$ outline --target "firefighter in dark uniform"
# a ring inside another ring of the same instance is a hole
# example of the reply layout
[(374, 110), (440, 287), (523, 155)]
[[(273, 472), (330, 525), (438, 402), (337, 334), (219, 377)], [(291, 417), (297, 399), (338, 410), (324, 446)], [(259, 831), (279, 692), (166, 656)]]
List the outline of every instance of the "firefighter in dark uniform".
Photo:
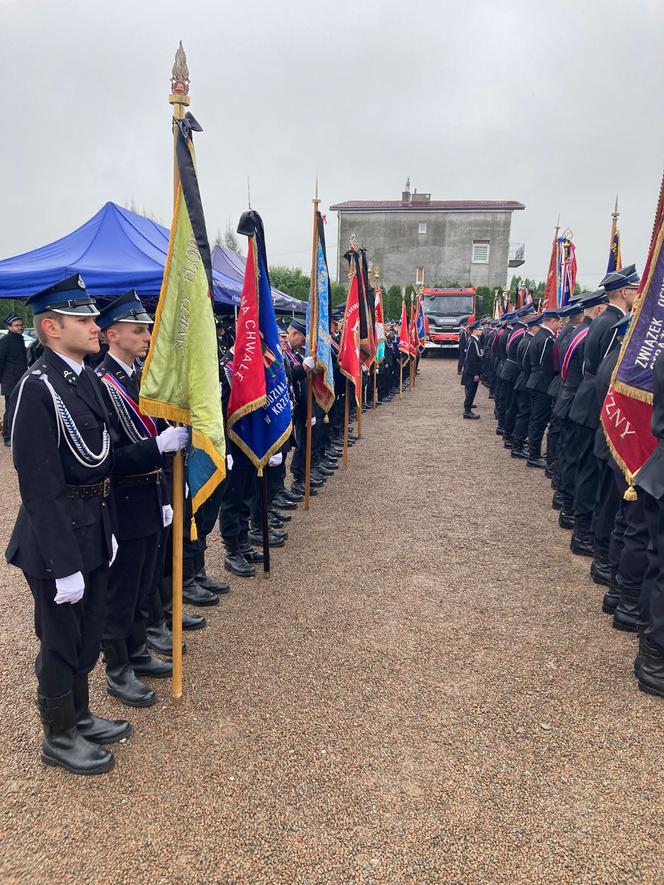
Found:
[(514, 313), (504, 314), (502, 321), (502, 326), (494, 340), (494, 351), (495, 357), (494, 361), (496, 381), (495, 396), (495, 412), (498, 423), (496, 430), (497, 435), (504, 435), (505, 399), (505, 388), (504, 383), (501, 378), (502, 370), (506, 357), (507, 345), (513, 324), (516, 318)]
[(463, 419), (479, 419), (480, 416), (472, 411), (475, 397), (479, 383), (482, 367), (483, 351), (480, 342), (482, 331), (479, 320), (468, 325), (469, 335), (466, 345), (465, 357), (462, 369), (461, 381), (465, 388)]
[(101, 380), (109, 414), (116, 425), (119, 451), (122, 457), (122, 470), (115, 470), (111, 486), (117, 524), (118, 551), (109, 575), (107, 614), (102, 640), (108, 691), (126, 705), (136, 707), (148, 706), (156, 702), (155, 692), (140, 680), (138, 676), (167, 677), (171, 675), (171, 665), (151, 656), (147, 650), (146, 626), (142, 614), (148, 594), (154, 591), (156, 570), (160, 561), (159, 552), (164, 529), (172, 515), (166, 492), (163, 472), (164, 455), (185, 447), (188, 441), (188, 429), (164, 426), (160, 433), (158, 424), (139, 410), (140, 373), (134, 361), (146, 357), (150, 340), (149, 326), (152, 322), (135, 291), (131, 290), (104, 308), (96, 320), (110, 349), (95, 371)]
[(664, 699), (664, 353), (660, 353), (654, 363), (653, 376), (653, 412), (651, 422), (651, 431), (659, 444), (637, 474), (638, 495), (644, 499), (643, 504), (650, 540), (648, 552), (648, 567), (641, 594), (639, 618), (642, 628), (640, 632), (639, 652), (635, 662), (635, 668), (640, 690)]
[(10, 446), (11, 418), (9, 408), (10, 397), (15, 387), (28, 367), (27, 353), (23, 336), (24, 322), (17, 314), (11, 314), (4, 321), (8, 331), (0, 340), (0, 393), (5, 399), (5, 407), (3, 419), (3, 441), (5, 446)]
[(504, 433), (504, 448), (511, 448), (517, 409), (515, 399), (514, 384), (520, 373), (520, 369), (516, 357), (519, 344), (526, 331), (525, 317), (536, 311), (533, 305), (527, 305), (515, 311), (515, 320), (506, 345), (505, 358), (500, 376), (503, 386), (503, 403), (504, 419), (503, 423)]
[(516, 355), (516, 359), (520, 372), (514, 383), (514, 388), (516, 403), (516, 417), (514, 427), (511, 454), (512, 458), (527, 460), (526, 444), (531, 407), (531, 399), (530, 392), (527, 388), (527, 384), (530, 373), (530, 363), (528, 357), (528, 353), (534, 337), (541, 327), (543, 317), (539, 314), (526, 320), (526, 331), (519, 341)]
[(555, 373), (554, 362), (554, 347), (556, 335), (560, 327), (559, 311), (555, 309), (547, 309), (542, 312), (542, 326), (534, 338), (528, 352), (530, 372), (526, 387), (531, 392), (531, 411), (528, 429), (528, 454), (527, 467), (546, 469), (546, 462), (541, 455), (542, 440), (550, 417), (552, 403), (547, 391)]
[(584, 351), (583, 378), (575, 395), (569, 414), (570, 419), (578, 425), (575, 431), (577, 462), (574, 504), (574, 526), (571, 546), (592, 548), (591, 526), (597, 487), (598, 471), (594, 451), (595, 433), (599, 423), (599, 411), (596, 405), (595, 388), (595, 377), (600, 363), (617, 344), (616, 322), (630, 310), (634, 300), (639, 279), (634, 264), (606, 276), (600, 284), (610, 298), (604, 314), (594, 320), (585, 342)]
[(470, 331), (471, 326), (468, 324), (463, 324), (460, 326), (458, 346), (458, 352), (457, 373), (461, 375), (462, 373), (464, 363), (470, 335)]
[(578, 425), (570, 418), (570, 411), (577, 391), (583, 379), (583, 366), (585, 345), (591, 324), (604, 311), (608, 296), (600, 289), (574, 300), (564, 311), (581, 311), (582, 319), (573, 328), (559, 354), (560, 364), (561, 389), (554, 408), (555, 414), (561, 425), (561, 446), (560, 459), (557, 471), (557, 500), (560, 506), (559, 524), (562, 528), (571, 529), (574, 525), (574, 500), (578, 453), (580, 443), (577, 438)]
[(13, 425), (12, 446), (22, 503), (6, 553), (7, 562), (23, 570), (35, 601), (35, 630), (40, 644), (35, 666), (38, 684), (38, 705), (44, 732), (41, 760), (80, 775), (107, 772), (114, 764), (114, 756), (99, 745), (119, 741), (132, 733), (129, 723), (95, 717), (89, 710), (88, 677), (98, 659), (105, 612), (109, 565), (116, 549), (109, 495), (113, 456), (109, 421), (98, 379), (83, 363), (84, 357), (99, 350), (97, 310), (78, 274), (29, 297), (37, 333), (44, 346), (43, 356), (23, 375), (12, 396)]

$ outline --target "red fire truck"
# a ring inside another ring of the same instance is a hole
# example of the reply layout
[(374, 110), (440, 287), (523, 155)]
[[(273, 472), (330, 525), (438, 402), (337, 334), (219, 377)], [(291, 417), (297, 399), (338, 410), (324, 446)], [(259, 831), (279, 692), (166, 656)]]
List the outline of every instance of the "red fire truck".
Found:
[(476, 290), (472, 288), (455, 289), (431, 288), (423, 288), (425, 318), (428, 324), (428, 339), (425, 346), (427, 350), (458, 348), (461, 325), (474, 320), (476, 309)]

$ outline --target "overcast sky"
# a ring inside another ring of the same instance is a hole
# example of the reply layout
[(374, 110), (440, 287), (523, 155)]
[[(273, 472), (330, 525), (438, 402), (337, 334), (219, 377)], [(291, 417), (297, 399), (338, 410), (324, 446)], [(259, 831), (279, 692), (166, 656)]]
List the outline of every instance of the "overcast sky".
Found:
[[(606, 269), (612, 203), (619, 192), (623, 259), (643, 267), (664, 163), (664, 60), (664, 2), (660, 0), (500, 0), (354, 0), (254, 0), (250, 4), (217, 0), (47, 0), (0, 0), (0, 49), (4, 114), (2, 209), (0, 216), (0, 258), (26, 251), (69, 233), (110, 200), (123, 204), (132, 200), (168, 226), (171, 212), (170, 73), (179, 38), (183, 40), (191, 76), (191, 109), (205, 130), (196, 140), (199, 174), (210, 239), (247, 207), (247, 175), (251, 179), (252, 205), (264, 218), (270, 262), (309, 267), (312, 190), (318, 173), (323, 207), (347, 199), (398, 199), (407, 175), (414, 186), (438, 199), (514, 199), (528, 207), (513, 216), (512, 242), (526, 242), (525, 275), (539, 279), (545, 277), (555, 219), (573, 230), (582, 286), (595, 286)], [(331, 254), (336, 243), (336, 215), (330, 212), (327, 238)]]

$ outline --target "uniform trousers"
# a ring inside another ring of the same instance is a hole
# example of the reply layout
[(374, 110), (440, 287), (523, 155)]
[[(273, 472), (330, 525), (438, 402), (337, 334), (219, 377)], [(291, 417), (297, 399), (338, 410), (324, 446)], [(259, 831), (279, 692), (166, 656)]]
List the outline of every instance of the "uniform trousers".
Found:
[(475, 381), (470, 381), (465, 384), (464, 412), (470, 412), (477, 392), (479, 382)]
[(153, 589), (156, 569), (159, 561), (159, 551), (162, 532), (157, 532), (145, 537), (120, 541), (115, 559), (109, 571), (106, 621), (103, 632), (103, 638), (108, 640), (125, 639), (130, 636), (135, 619), (142, 620), (141, 610), (145, 609), (145, 601)]
[(546, 392), (531, 390), (531, 408), (528, 434), (529, 446), (534, 450), (540, 451), (545, 430), (550, 417), (552, 405), (551, 399)]
[[(550, 465), (555, 465), (558, 457), (560, 445), (561, 425), (561, 421), (552, 413), (547, 434), (547, 443), (546, 445), (547, 459)], [(552, 399), (552, 409), (554, 402)]]
[(558, 490), (563, 502), (563, 510), (567, 513), (573, 513), (577, 466), (576, 429), (579, 425), (565, 417), (562, 426), (559, 453), (559, 461), (557, 469), (559, 479)]
[(256, 469), (250, 462), (238, 463), (239, 459), (234, 464), (232, 470), (228, 471), (225, 479), (221, 484), (219, 518), (220, 533), (225, 543), (232, 542), (247, 531), (250, 514), (251, 503), (256, 481)]
[(575, 448), (577, 463), (574, 498), (574, 517), (589, 525), (591, 521), (596, 501), (598, 481), (598, 463), (594, 453), (596, 429), (577, 424), (575, 434)]
[(514, 449), (523, 448), (527, 439), (529, 422), (530, 418), (531, 402), (530, 392), (524, 387), (516, 391), (516, 395), (517, 411), (513, 434)]
[(513, 381), (506, 381), (504, 406), (505, 412), (504, 427), (506, 435), (512, 435), (514, 430), (518, 407)]
[(99, 656), (105, 617), (109, 567), (106, 560), (101, 566), (84, 576), (85, 590), (83, 598), (76, 604), (55, 604), (56, 587), (55, 580), (35, 578), (24, 573), (34, 598), (35, 606), (35, 632), (41, 644), (35, 663), (35, 670), (40, 691), (45, 697), (54, 698), (70, 692), (76, 679), (89, 673), (94, 669)]
[(599, 462), (599, 472), (600, 476), (593, 530), (594, 536), (594, 545), (597, 559), (601, 562), (609, 562), (609, 552), (611, 537), (617, 513), (621, 503), (621, 495), (615, 479), (614, 472), (610, 465), (605, 462)]
[(658, 501), (642, 491), (638, 491), (639, 497), (644, 499), (644, 515), (649, 534), (648, 557), (648, 566), (642, 589), (640, 600), (639, 622), (643, 626), (645, 638), (661, 652), (664, 652), (664, 501)]
[(617, 572), (618, 582), (624, 588), (640, 591), (648, 564), (647, 550), (649, 541), (649, 533), (645, 518), (644, 503), (645, 495), (639, 493), (638, 500), (631, 502), (624, 502), (623, 513), (625, 520), (625, 526), (623, 536), (623, 547)]

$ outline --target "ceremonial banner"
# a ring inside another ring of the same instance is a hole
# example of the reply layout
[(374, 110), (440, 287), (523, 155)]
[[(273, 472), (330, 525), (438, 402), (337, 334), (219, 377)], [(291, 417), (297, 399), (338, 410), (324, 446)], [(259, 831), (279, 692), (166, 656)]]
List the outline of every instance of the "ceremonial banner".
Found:
[(425, 349), (426, 329), (422, 295), (418, 296), (416, 311), (416, 334), (419, 352), (422, 353)]
[(248, 250), (240, 305), (238, 312), (232, 369), (232, 381), (227, 420), (229, 436), (261, 472), (270, 458), (284, 445), (291, 433), (291, 405), (284, 363), (272, 301), (262, 220), (257, 212), (250, 210), (241, 215), (238, 233), (248, 236)]
[(607, 268), (607, 273), (614, 272), (622, 267), (620, 236), (620, 233), (617, 229), (613, 234), (610, 249), (610, 253)]
[(542, 309), (555, 309), (558, 305), (558, 255), (559, 251), (557, 234), (558, 228), (556, 228), (556, 234), (553, 239), (552, 248), (544, 295), (541, 305)]
[(335, 398), (330, 327), (330, 313), (331, 295), (328, 268), (326, 256), (323, 219), (318, 211), (317, 216), (315, 254), (315, 272), (306, 314), (306, 352), (316, 360), (315, 374), (312, 375), (312, 390), (317, 402), (326, 414), (334, 403)]
[(409, 332), (409, 354), (413, 359), (417, 355), (418, 345), (416, 314), (416, 305), (414, 299), (411, 303), (410, 321)]
[(410, 356), (410, 346), (407, 313), (405, 299), (402, 302), (402, 311), (400, 324), (398, 348), (400, 352), (408, 357)]
[(138, 408), (145, 414), (191, 426), (192, 443), (186, 458), (187, 482), (192, 498), (192, 509), (194, 514), (225, 476), (225, 444), (220, 396), (216, 332), (211, 298), (212, 278), (210, 253), (195, 166), (192, 137), (192, 131), (202, 131), (190, 114), (184, 120), (177, 120), (176, 157), (179, 175), (167, 257), (150, 347), (143, 371)]
[(384, 325), (383, 298), (382, 289), (378, 288), (375, 293), (375, 323), (376, 353), (376, 360), (379, 364), (384, 359), (386, 340)]
[(373, 292), (369, 285), (368, 276), (368, 268), (365, 249), (359, 249), (359, 287), (358, 291), (360, 324), (359, 328), (360, 340), (360, 355), (362, 364), (368, 368), (373, 364), (376, 354), (375, 327)]
[(338, 356), (339, 370), (354, 384), (356, 404), (360, 405), (362, 386), (361, 382), (360, 339), (359, 294), (359, 282), (358, 277), (359, 265), (357, 253), (352, 251), (345, 254), (350, 266), (350, 277), (349, 290), (344, 314), (343, 327)]
[[(630, 327), (624, 339), (609, 391), (602, 406), (601, 421), (607, 442), (613, 456), (625, 475), (627, 482), (632, 485), (635, 475), (657, 445), (650, 428), (653, 397), (653, 364), (664, 347), (664, 251), (662, 247), (664, 236), (664, 226), (660, 217), (656, 221), (656, 233), (651, 244), (644, 275), (641, 282), (640, 294), (636, 302)], [(626, 494), (632, 500), (635, 492), (630, 488)]]
[(558, 241), (558, 283), (557, 306), (562, 307), (568, 304), (574, 293), (577, 273), (577, 266), (574, 242), (562, 236)]

